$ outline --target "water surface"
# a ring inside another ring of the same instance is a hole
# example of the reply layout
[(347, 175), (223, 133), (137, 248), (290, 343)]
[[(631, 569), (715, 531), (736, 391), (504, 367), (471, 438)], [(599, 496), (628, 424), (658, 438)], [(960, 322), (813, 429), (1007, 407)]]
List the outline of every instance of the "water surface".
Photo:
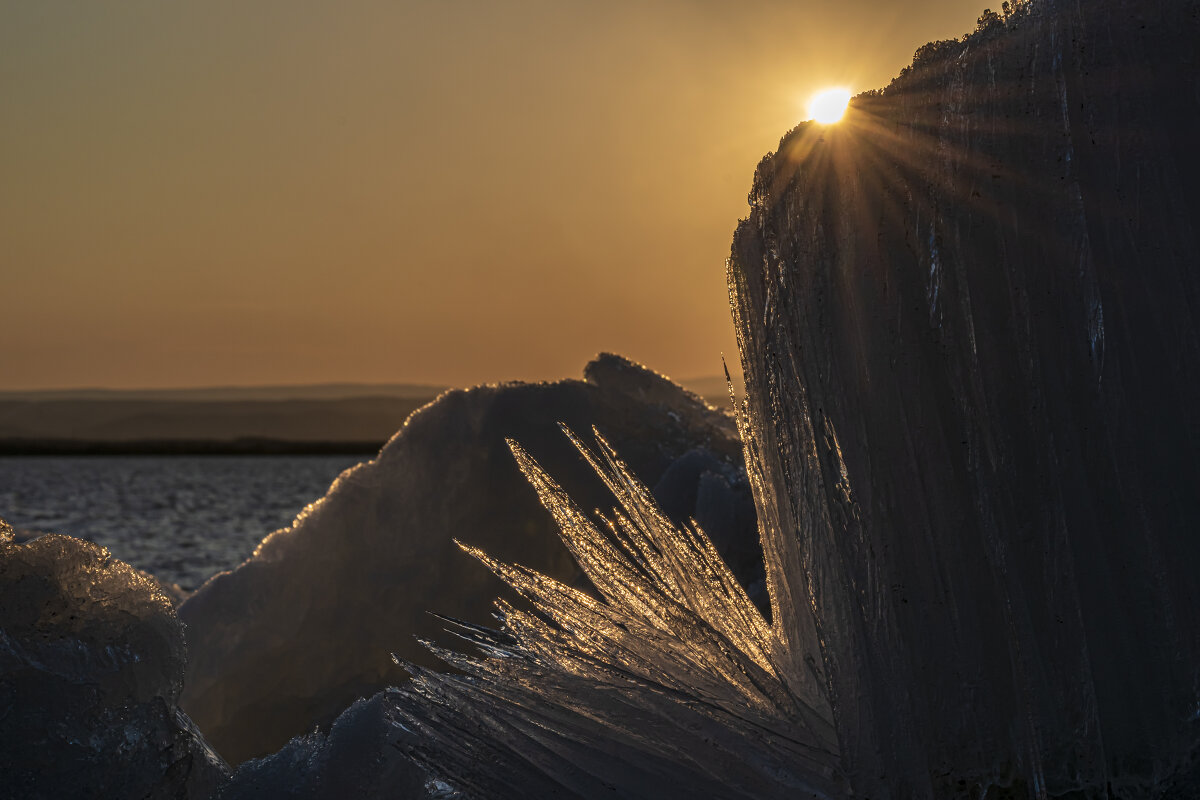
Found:
[(362, 456), (40, 456), (32, 457), (0, 457), (0, 515), (17, 529), (63, 533), (87, 539), (109, 548), (116, 557), (191, 591), (214, 573), (237, 565), (251, 553), (258, 542), (271, 531), (288, 525), (305, 506), (323, 496), (331, 483), (342, 471), (364, 460)]

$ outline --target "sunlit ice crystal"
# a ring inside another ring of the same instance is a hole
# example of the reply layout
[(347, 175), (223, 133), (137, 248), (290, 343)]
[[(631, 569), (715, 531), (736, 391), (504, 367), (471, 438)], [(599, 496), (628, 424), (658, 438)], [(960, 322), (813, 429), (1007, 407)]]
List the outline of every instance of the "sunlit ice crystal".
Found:
[[(792, 649), (802, 638), (783, 628), (797, 617), (788, 591), (771, 590), (771, 623), (758, 611), (697, 524), (674, 525), (599, 433), (593, 450), (565, 427), (564, 431), (616, 497), (619, 506), (609, 515), (584, 513), (518, 443), (508, 442), (519, 466), (558, 525), (563, 540), (592, 584), (593, 592), (570, 587), (527, 568), (497, 561), (475, 548), (460, 544), (529, 602), (527, 610), (497, 600), (499, 631), (450, 620), (457, 635), (480, 651), (475, 656), (428, 645), (461, 674), (443, 674), (409, 665), (414, 681), (396, 696), (401, 748), (438, 779), (474, 797), (578, 796), (833, 797), (844, 793), (834, 728), (820, 682), (802, 667), (815, 662)], [(779, 547), (764, 541), (764, 550), (779, 552)]]

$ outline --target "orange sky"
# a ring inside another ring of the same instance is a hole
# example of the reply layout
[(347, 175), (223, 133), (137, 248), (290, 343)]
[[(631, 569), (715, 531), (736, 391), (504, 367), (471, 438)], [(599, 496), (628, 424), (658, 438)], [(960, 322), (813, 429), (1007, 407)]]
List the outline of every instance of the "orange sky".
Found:
[(470, 383), (575, 376), (595, 351), (614, 350), (678, 378), (717, 374), (722, 351), (736, 361), (722, 266), (757, 162), (804, 114), (807, 96), (830, 83), (860, 90), (886, 84), (921, 43), (969, 31), (982, 7), (962, 0), (783, 2), (519, 0), (224, 0), (79, 2), (0, 0), (0, 389), (358, 382)]

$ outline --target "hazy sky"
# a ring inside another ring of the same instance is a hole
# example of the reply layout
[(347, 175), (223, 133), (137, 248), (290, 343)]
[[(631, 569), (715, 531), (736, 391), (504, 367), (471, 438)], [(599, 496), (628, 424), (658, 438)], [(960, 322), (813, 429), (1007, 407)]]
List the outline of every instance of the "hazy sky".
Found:
[(497, 0), (144, 0), (0, 0), (0, 389), (95, 386), (146, 387), (346, 381), (459, 383), (574, 376), (597, 350), (616, 350), (678, 379), (718, 373), (721, 351), (737, 361), (724, 280), (724, 260), (758, 160), (804, 115), (808, 95), (832, 83), (858, 90), (884, 85), (923, 42), (969, 31), (983, 6), (964, 0), (749, 1)]

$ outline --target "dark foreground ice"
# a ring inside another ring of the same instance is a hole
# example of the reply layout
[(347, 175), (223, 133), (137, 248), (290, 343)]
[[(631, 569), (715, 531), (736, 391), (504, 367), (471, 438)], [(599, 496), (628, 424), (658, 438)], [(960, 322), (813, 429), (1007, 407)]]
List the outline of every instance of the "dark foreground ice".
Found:
[(838, 127), (800, 126), (758, 165), (748, 215), (735, 234), (729, 272), (747, 387), (763, 524), (789, 532), (785, 569), (810, 610), (795, 625), (820, 641), (845, 768), (857, 793), (874, 797), (993, 797), (1200, 797), (1200, 343), (1200, 72), (1200, 5), (1192, 0), (1042, 0), (1017, 4), (1009, 19), (986, 15), (970, 39), (923, 48), (914, 66), (881, 95), (860, 98)]
[(170, 600), (153, 580), (111, 557), (103, 547), (65, 536), (47, 535), (27, 544), (15, 544), (0, 531), (0, 797), (57, 800), (64, 798), (206, 798), (224, 781), (227, 769), (178, 706), (186, 658), (183, 634)]
[(395, 746), (404, 729), (397, 725), (393, 699), (396, 690), (390, 689), (354, 703), (339, 716), (326, 734), (318, 730), (293, 739), (278, 752), (266, 758), (248, 761), (239, 768), (232, 781), (216, 796), (221, 800), (384, 800), (406, 800), (427, 797), (426, 784), (435, 785), (422, 769)]

